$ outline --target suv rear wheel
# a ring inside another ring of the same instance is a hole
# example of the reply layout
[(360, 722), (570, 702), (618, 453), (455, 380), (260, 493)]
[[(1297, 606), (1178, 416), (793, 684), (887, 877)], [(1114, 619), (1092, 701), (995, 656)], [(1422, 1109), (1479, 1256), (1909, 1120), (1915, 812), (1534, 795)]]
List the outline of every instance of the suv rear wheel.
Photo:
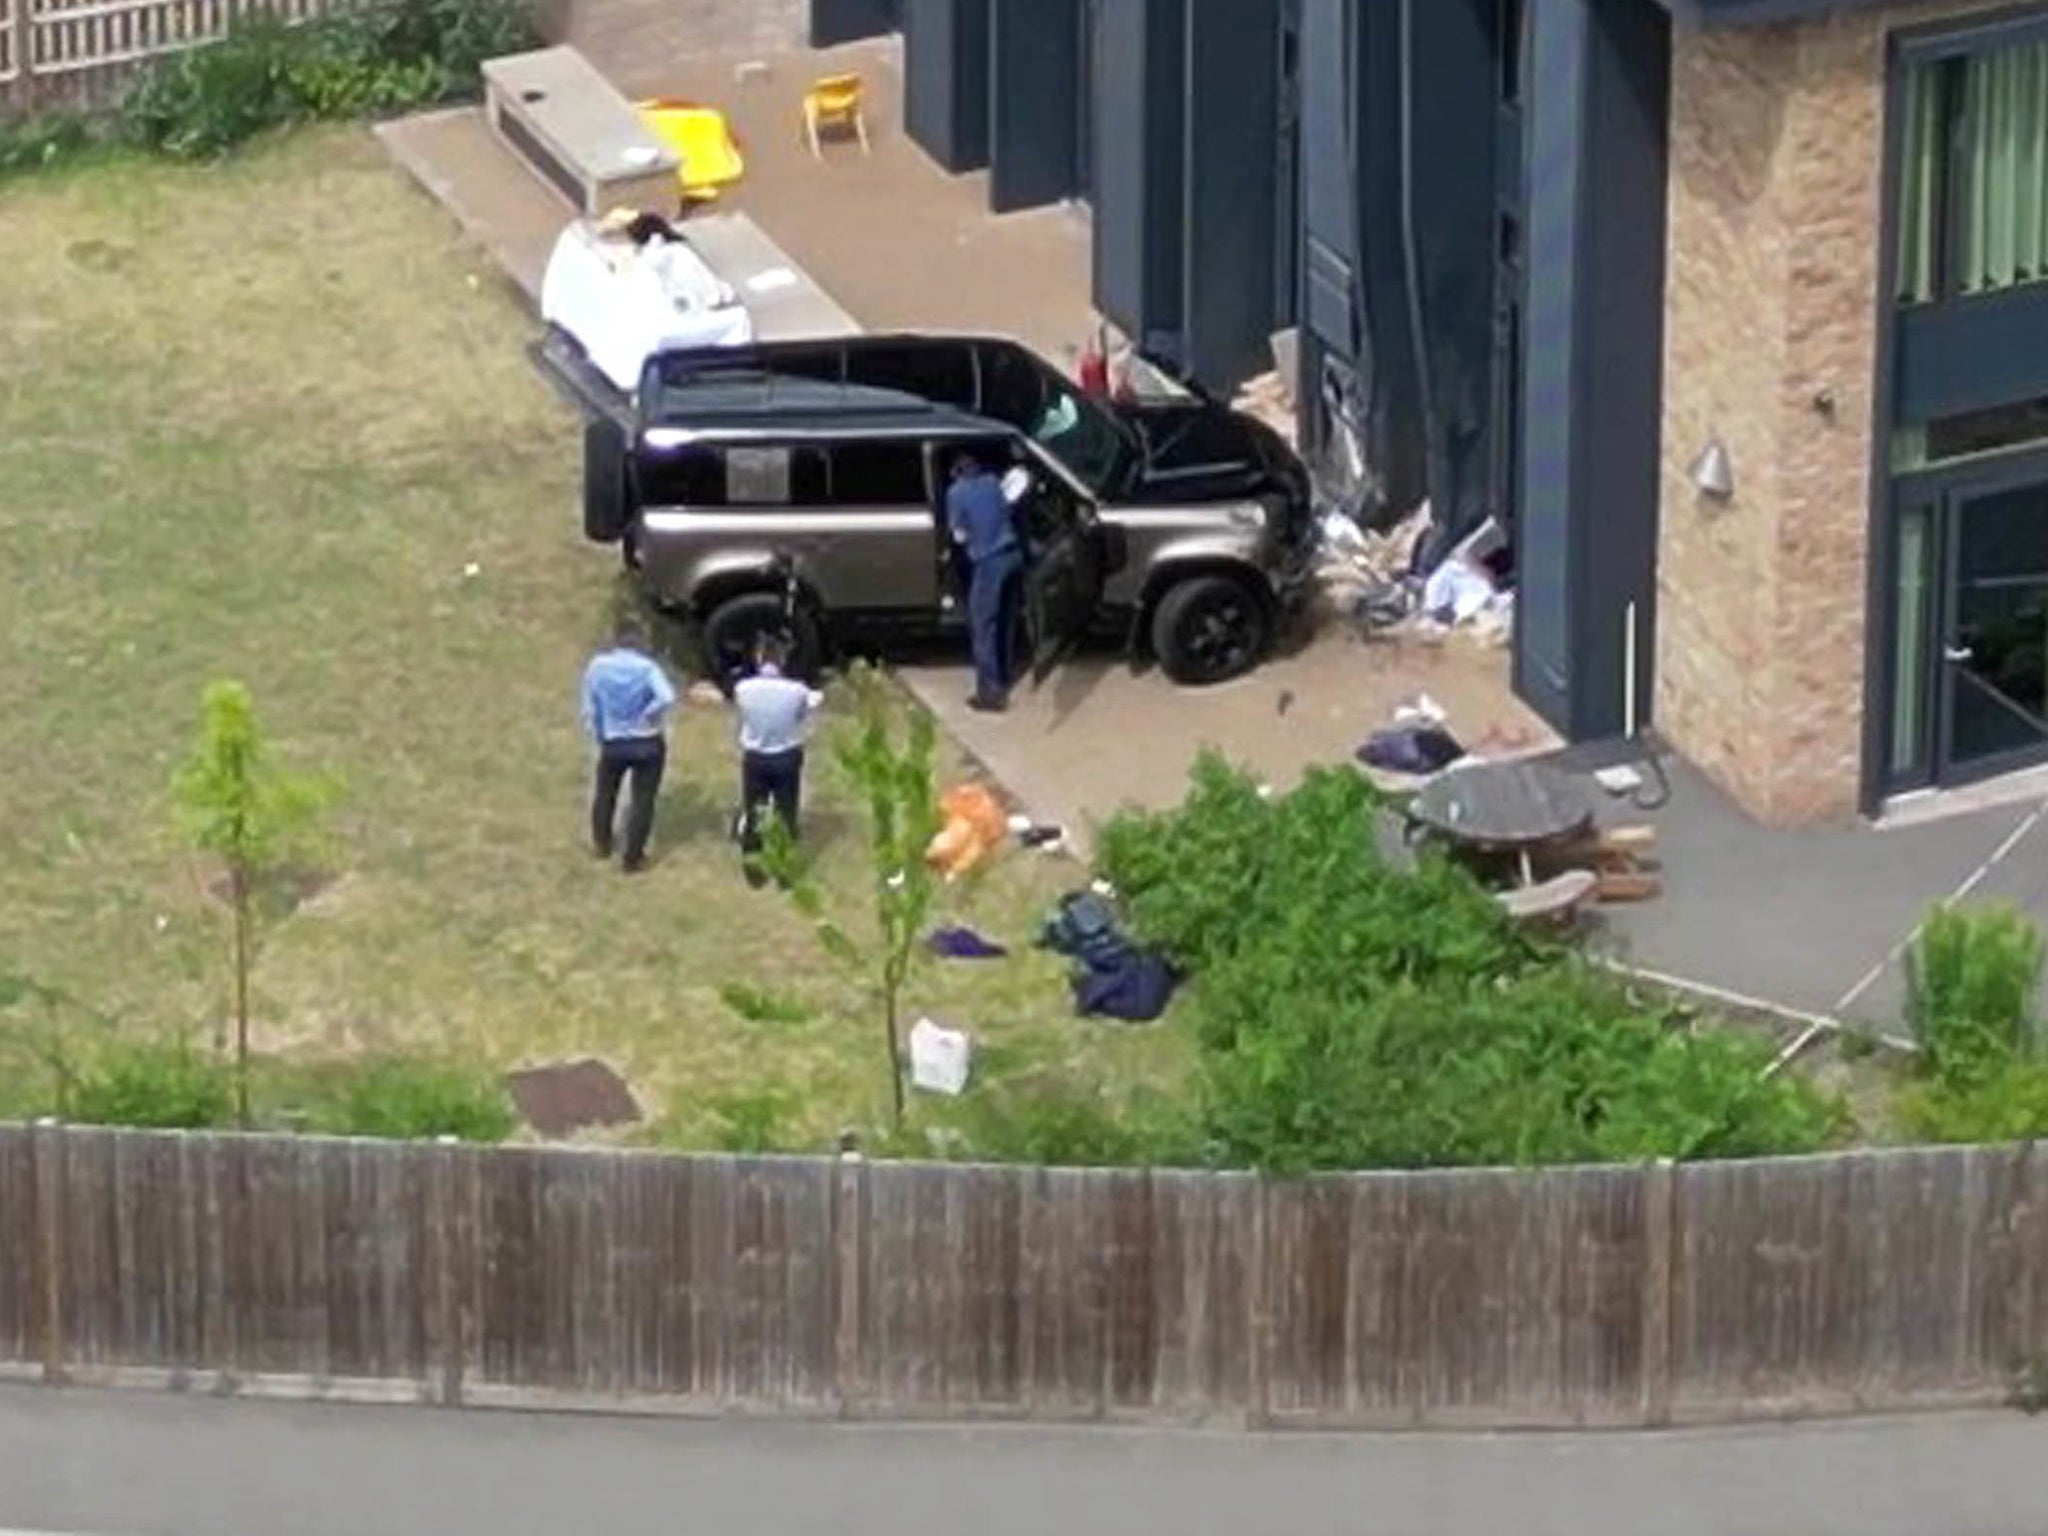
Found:
[(712, 681), (726, 694), (751, 670), (760, 641), (770, 635), (786, 631), (791, 645), (790, 674), (809, 680), (816, 677), (823, 658), (822, 639), (814, 616), (800, 603), (785, 621), (784, 598), (777, 592), (753, 591), (726, 599), (715, 606), (703, 624), (702, 641)]
[(1153, 649), (1164, 671), (1175, 682), (1187, 685), (1213, 684), (1244, 674), (1257, 664), (1266, 647), (1270, 623), (1265, 606), (1245, 582), (1230, 576), (1212, 574), (1185, 578), (1170, 589), (1157, 606), (1152, 625)]

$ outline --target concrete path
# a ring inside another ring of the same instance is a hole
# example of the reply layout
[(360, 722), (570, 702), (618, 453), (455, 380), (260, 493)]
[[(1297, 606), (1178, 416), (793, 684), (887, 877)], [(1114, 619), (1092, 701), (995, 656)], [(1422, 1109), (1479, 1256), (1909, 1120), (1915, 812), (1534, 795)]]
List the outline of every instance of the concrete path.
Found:
[(1452, 729), (1471, 752), (1488, 757), (1520, 755), (1555, 744), (1556, 737), (1508, 691), (1504, 655), (1460, 638), (1434, 645), (1405, 640), (1364, 642), (1339, 623), (1327, 620), (1304, 646), (1231, 683), (1204, 689), (1178, 688), (1155, 669), (1136, 670), (1120, 655), (1072, 661), (1037, 688), (1020, 684), (1004, 717), (977, 714), (965, 706), (970, 680), (959, 666), (906, 667), (903, 675), (944, 726), (1039, 820), (1062, 825), (1077, 851), (1088, 853), (1095, 829), (1120, 807), (1164, 808), (1181, 801), (1196, 754), (1207, 746), (1285, 790), (1312, 766), (1346, 764), (1370, 733), (1387, 725), (1398, 705), (1424, 692), (1446, 710)]
[(2048, 923), (2048, 828), (2035, 805), (2011, 805), (1893, 830), (1864, 827), (1775, 830), (1757, 826), (1696, 770), (1673, 762), (1670, 803), (1654, 813), (1636, 813), (1624, 800), (1606, 803), (1604, 820), (1656, 824), (1665, 868), (1665, 895), (1641, 906), (1604, 908), (1598, 919), (1605, 948), (1618, 959), (1667, 976), (1783, 1007), (1898, 1030), (1903, 1009), (1902, 949), (1932, 903), (1957, 897), (2014, 899)]
[(16, 1388), (0, 1393), (0, 1528), (100, 1536), (411, 1536), (415, 1533), (490, 1532), (492, 1536), (669, 1536), (696, 1532), (780, 1536), (1041, 1536), (1048, 1531), (1132, 1536), (1331, 1536), (1364, 1531), (1424, 1536), (2017, 1536), (2039, 1530), (2048, 1499), (2048, 1427), (2016, 1416), (1967, 1415), (1670, 1435), (1309, 1437), (1009, 1428), (881, 1428), (552, 1417), (504, 1413), (273, 1404)]

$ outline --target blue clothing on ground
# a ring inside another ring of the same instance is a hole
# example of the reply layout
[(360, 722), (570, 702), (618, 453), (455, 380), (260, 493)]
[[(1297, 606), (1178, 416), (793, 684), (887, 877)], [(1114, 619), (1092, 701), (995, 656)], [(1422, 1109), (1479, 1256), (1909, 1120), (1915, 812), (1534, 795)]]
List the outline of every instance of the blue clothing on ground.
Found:
[(984, 561), (1020, 549), (1009, 505), (1003, 495), (999, 478), (989, 471), (978, 471), (956, 480), (947, 491), (945, 507), (949, 531), (977, 567)]
[(1014, 547), (974, 561), (968, 597), (968, 612), (977, 695), (986, 701), (1005, 697), (1012, 682), (1012, 658), (1008, 655), (1010, 605), (1023, 568), (1021, 553)]
[(585, 730), (596, 743), (660, 737), (667, 714), (676, 702), (676, 690), (658, 664), (638, 650), (621, 647), (599, 652), (588, 664), (581, 684), (582, 717)]

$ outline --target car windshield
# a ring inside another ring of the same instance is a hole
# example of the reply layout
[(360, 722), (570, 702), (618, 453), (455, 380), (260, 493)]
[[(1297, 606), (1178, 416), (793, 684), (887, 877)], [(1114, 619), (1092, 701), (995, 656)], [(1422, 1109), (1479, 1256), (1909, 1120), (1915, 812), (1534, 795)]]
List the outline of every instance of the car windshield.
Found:
[(1021, 348), (993, 344), (983, 353), (982, 413), (1019, 429), (1052, 454), (1098, 496), (1109, 497), (1120, 488), (1137, 448), (1120, 422), (1073, 384)]

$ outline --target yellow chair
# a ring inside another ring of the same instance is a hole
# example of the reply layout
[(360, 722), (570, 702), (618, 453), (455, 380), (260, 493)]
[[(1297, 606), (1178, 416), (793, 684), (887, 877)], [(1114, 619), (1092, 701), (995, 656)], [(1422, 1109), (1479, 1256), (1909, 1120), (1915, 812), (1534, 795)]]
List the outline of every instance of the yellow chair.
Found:
[(859, 74), (848, 73), (816, 79), (805, 92), (803, 106), (805, 134), (814, 156), (822, 158), (821, 132), (828, 128), (851, 128), (865, 153), (871, 152), (863, 111), (864, 81)]
[(684, 203), (716, 201), (722, 190), (742, 179), (746, 165), (722, 111), (690, 102), (666, 97), (637, 102), (636, 110), (644, 126), (678, 156), (678, 179)]

